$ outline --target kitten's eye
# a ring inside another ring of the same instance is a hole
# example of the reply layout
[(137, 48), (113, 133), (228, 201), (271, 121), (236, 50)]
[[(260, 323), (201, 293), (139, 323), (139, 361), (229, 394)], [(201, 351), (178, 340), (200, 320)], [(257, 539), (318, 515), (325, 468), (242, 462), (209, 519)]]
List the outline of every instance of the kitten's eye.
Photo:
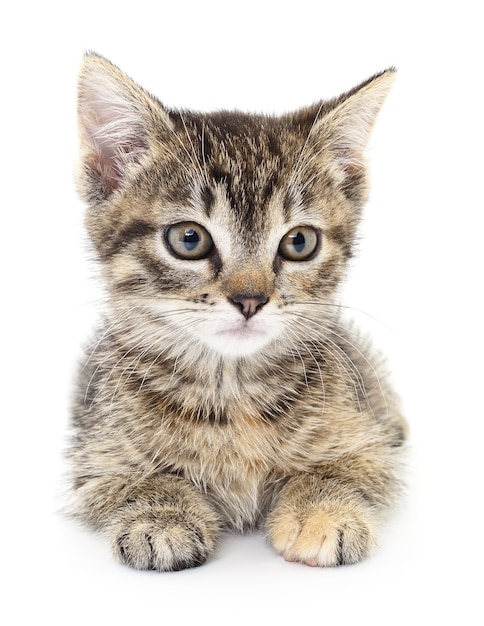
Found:
[(280, 243), (278, 253), (284, 258), (291, 261), (303, 261), (309, 259), (317, 249), (319, 239), (317, 231), (311, 227), (306, 226), (302, 226), (293, 229), (284, 236)]
[(205, 228), (198, 224), (190, 222), (183, 222), (168, 227), (165, 232), (165, 239), (172, 252), (179, 258), (190, 260), (198, 260), (208, 256), (213, 247), (213, 242), (211, 237)]

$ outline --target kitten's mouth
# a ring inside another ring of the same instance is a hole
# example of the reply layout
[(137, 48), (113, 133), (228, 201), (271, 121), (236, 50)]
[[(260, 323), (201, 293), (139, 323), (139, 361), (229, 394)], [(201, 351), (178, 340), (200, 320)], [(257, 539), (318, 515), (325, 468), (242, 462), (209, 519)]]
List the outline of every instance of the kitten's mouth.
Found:
[(246, 356), (254, 353), (265, 347), (270, 341), (274, 333), (261, 321), (248, 320), (222, 324), (214, 328), (212, 326), (212, 332), (203, 336), (202, 341), (220, 353), (230, 357), (237, 357)]
[(252, 338), (256, 336), (261, 336), (265, 334), (265, 332), (259, 329), (252, 327), (247, 323), (245, 323), (241, 326), (238, 326), (217, 331), (217, 334), (234, 338), (241, 339), (248, 338), (246, 339)]

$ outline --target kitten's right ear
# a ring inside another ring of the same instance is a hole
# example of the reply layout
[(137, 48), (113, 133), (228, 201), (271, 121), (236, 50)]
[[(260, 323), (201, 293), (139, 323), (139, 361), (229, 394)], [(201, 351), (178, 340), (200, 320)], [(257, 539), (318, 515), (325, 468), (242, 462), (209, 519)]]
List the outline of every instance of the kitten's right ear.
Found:
[(154, 137), (154, 130), (161, 125), (171, 127), (170, 119), (159, 102), (140, 87), (119, 69), (101, 56), (91, 53), (85, 56), (80, 72), (78, 86), (78, 117), (81, 149), (78, 182), (81, 194), (89, 201), (97, 201), (106, 199), (126, 181), (147, 155)]

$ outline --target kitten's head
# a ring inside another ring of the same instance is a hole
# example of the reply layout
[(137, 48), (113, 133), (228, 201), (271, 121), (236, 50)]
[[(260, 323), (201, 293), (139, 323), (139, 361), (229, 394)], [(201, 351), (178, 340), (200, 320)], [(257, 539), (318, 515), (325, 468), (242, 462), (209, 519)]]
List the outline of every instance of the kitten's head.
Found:
[(338, 98), (278, 117), (230, 112), (206, 114), (168, 110), (104, 58), (91, 54), (85, 57), (79, 81), (79, 116), (81, 136), (81, 153), (78, 181), (81, 194), (88, 204), (87, 228), (102, 266), (112, 306), (133, 340), (156, 352), (180, 353), (201, 348), (235, 358), (308, 340), (331, 310), (330, 306), (350, 256), (361, 209), (368, 193), (363, 154), (373, 123), (393, 80), (393, 70), (385, 71)]

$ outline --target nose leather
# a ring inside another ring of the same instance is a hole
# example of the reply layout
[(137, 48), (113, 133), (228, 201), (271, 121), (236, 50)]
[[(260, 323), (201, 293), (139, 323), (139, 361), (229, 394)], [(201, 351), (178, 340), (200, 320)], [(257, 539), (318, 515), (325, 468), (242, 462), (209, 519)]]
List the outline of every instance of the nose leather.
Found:
[(244, 317), (248, 320), (252, 317), (267, 303), (268, 299), (264, 294), (251, 295), (243, 294), (237, 294), (228, 298), (241, 312)]

